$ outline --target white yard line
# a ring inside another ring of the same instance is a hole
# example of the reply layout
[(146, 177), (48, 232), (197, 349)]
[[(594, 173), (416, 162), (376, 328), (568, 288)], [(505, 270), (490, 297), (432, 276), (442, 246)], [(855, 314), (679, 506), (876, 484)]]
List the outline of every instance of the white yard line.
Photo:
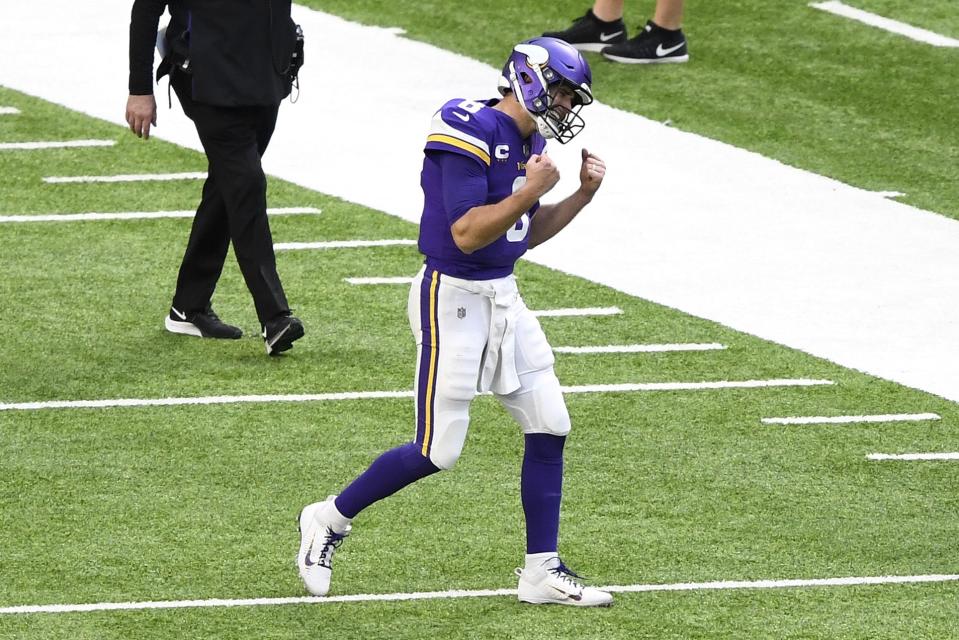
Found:
[[(151, 398), (139, 399), (131, 398), (88, 400), (63, 400), (28, 402), (0, 403), (0, 411), (24, 410), (64, 409), (133, 407), (228, 404), (241, 403), (312, 402), (396, 398), (413, 398), (413, 390), (403, 391), (371, 391), (304, 394), (227, 395), (217, 396)], [(565, 394), (646, 391), (702, 390), (745, 388), (781, 387), (830, 385), (834, 383), (827, 380), (793, 379), (773, 379), (769, 380), (680, 382), (632, 383), (570, 386), (560, 387)]]
[(717, 343), (679, 343), (675, 344), (642, 344), (620, 345), (590, 346), (568, 346), (554, 347), (553, 351), (557, 353), (574, 354), (636, 353), (682, 352), (689, 351), (705, 351), (726, 349), (725, 345)]
[[(195, 214), (195, 210), (165, 211), (113, 212), (94, 212), (67, 214), (43, 214), (31, 215), (27, 214), (7, 215), (0, 215), (0, 223), (58, 222), (151, 219), (174, 218), (192, 218)], [(283, 208), (268, 208), (267, 212), (270, 216), (304, 214), (319, 214), (322, 210), (312, 207), (287, 207)]]
[(813, 579), (790, 579), (747, 581), (720, 581), (701, 583), (688, 583), (635, 585), (602, 587), (608, 591), (625, 593), (631, 592), (674, 591), (753, 589), (765, 589), (844, 586), (896, 584), (931, 583), (959, 581), (959, 574), (926, 574), (925, 575), (893, 576), (848, 577)]
[(14, 115), (22, 113), (20, 110), (14, 107), (6, 106), (0, 106), (0, 115)]
[(410, 285), (413, 281), (413, 277), (348, 277), (343, 280), (349, 284), (358, 285)]
[[(959, 223), (736, 147), (604, 105), (602, 91), (583, 113), (588, 125), (572, 145), (550, 145), (550, 152), (565, 177), (544, 202), (554, 202), (574, 189), (581, 147), (594, 149), (610, 167), (601, 192), (570, 228), (527, 254), (530, 261), (875, 375), (959, 401)], [(294, 4), (294, 18), (307, 33), (323, 33), (322, 41), (306, 45), (322, 53), (324, 64), (306, 64), (299, 75), (304, 89), (296, 105), (285, 104), (263, 165), (270, 175), (415, 222), (423, 209), (420, 177), (423, 145), (431, 114), (448, 99), (494, 97), (500, 69), (396, 34), (396, 30), (365, 26)], [(17, 25), (0, 40), (0, 60), (30, 59), (31, 65), (0, 65), (0, 84), (126, 127), (115, 80), (126, 76), (128, 22), (115, 19), (130, 7), (121, 0), (86, 3), (69, 0), (4, 2), (5, 23)], [(156, 137), (200, 151), (195, 129), (176, 104), (171, 111), (162, 101)], [(392, 95), (389, 150), (375, 160), (376, 189), (358, 166), (370, 166), (369, 148), (382, 148), (382, 130), (368, 124), (382, 120), (382, 95)], [(99, 63), (97, 74), (78, 74), (63, 62), (63, 51), (81, 51)], [(325, 91), (330, 69), (337, 69), (338, 91), (352, 99), (332, 102)], [(336, 127), (316, 127), (317, 112)], [(637, 175), (644, 194), (641, 205), (636, 203)], [(368, 70), (376, 68), (378, 82), (370, 84)], [(643, 140), (643, 155), (636, 155), (637, 140)]]
[(880, 29), (910, 38), (916, 41), (940, 47), (959, 47), (959, 40), (901, 22), (887, 18), (849, 6), (836, 0), (812, 3), (809, 6)]
[[(540, 310), (530, 310), (535, 317), (562, 317), (585, 316), (602, 316), (623, 314), (622, 310), (617, 307), (595, 307), (591, 308), (564, 308)], [(343, 280), (352, 285), (410, 285), (413, 281), (414, 277), (348, 277)]]
[(947, 453), (918, 453), (896, 454), (887, 454), (879, 453), (869, 454), (865, 457), (869, 460), (880, 461), (894, 460), (901, 461), (924, 461), (947, 460), (959, 460), (959, 452), (949, 452)]
[(817, 424), (838, 424), (873, 423), (939, 420), (940, 416), (934, 413), (921, 413), (919, 414), (887, 414), (865, 415), (825, 416), (791, 417), (763, 418), (761, 422), (765, 424), (794, 425)]
[(541, 310), (531, 310), (533, 315), (539, 317), (563, 317), (586, 316), (598, 316), (617, 315), (623, 313), (621, 309), (617, 307), (595, 307), (593, 308), (564, 308)]
[(796, 387), (825, 386), (835, 384), (831, 381), (814, 379), (771, 379), (769, 380), (720, 381), (684, 382), (630, 383), (572, 386), (561, 387), (564, 393), (588, 393), (611, 392), (704, 390), (765, 388), (774, 387)]
[(12, 403), (0, 403), (0, 411), (13, 410), (62, 409), (162, 406), (203, 405), (245, 403), (298, 402), (312, 402), (413, 397), (413, 391), (369, 391), (367, 392), (351, 392), (308, 394), (291, 394), (233, 395), (194, 397), (179, 397), (132, 399), (71, 400)]
[(39, 141), (7, 143), (0, 143), (0, 150), (34, 150), (68, 148), (99, 147), (107, 147), (116, 145), (116, 140), (99, 140), (89, 139), (87, 140), (55, 141)]
[(43, 182), (50, 184), (73, 183), (106, 183), (152, 181), (197, 180), (205, 180), (207, 176), (206, 172), (183, 172), (184, 173), (148, 174), (107, 175), (95, 176), (51, 176), (43, 178)]
[[(411, 601), (489, 597), (516, 597), (518, 590), (511, 588), (494, 589), (345, 595), (321, 597), (303, 596), (287, 597), (231, 599), (204, 599), (165, 601), (109, 602), (82, 604), (21, 605), (0, 607), (0, 615), (78, 613), (89, 612), (196, 608), (272, 606), (306, 604), (314, 605), (357, 602)], [(959, 574), (927, 574), (922, 575), (854, 577), (741, 581), (729, 581), (618, 585), (599, 587), (604, 590), (616, 593), (630, 593), (680, 591), (809, 588), (897, 584), (936, 583), (959, 581)]]
[[(410, 239), (384, 239), (382, 240), (352, 240), (330, 241), (306, 242), (296, 242), (276, 243), (273, 248), (278, 251), (287, 250), (317, 250), (343, 248), (358, 248), (373, 247), (396, 246), (416, 246), (418, 241)], [(412, 282), (411, 278), (406, 282)]]

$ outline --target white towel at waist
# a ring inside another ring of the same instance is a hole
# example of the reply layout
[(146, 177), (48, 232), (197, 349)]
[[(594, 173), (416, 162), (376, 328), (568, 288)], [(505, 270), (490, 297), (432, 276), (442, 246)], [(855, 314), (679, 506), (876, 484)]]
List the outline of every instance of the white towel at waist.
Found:
[(477, 384), (477, 392), (491, 391), (501, 395), (510, 394), (520, 388), (520, 382), (516, 367), (516, 354), (515, 331), (519, 317), (526, 306), (520, 298), (514, 275), (498, 279), (482, 281), (474, 281), (443, 276), (445, 282), (490, 299), (491, 306), (489, 334), (480, 369), (480, 374)]

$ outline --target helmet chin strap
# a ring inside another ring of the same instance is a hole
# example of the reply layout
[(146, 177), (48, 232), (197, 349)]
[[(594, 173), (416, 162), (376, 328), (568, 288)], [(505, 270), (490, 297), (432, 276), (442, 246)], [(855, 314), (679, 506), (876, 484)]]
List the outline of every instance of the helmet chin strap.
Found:
[(548, 124), (545, 117), (543, 117), (531, 114), (537, 126), (539, 133), (546, 139), (553, 139), (556, 137), (553, 129)]

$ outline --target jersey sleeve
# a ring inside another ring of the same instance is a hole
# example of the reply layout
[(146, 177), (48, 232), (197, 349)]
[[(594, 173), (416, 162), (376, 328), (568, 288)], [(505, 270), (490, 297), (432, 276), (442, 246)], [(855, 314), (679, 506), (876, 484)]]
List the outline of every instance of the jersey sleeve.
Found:
[(428, 151), (447, 151), (473, 159), (487, 167), (490, 165), (490, 148), (488, 140), (489, 134), (481, 118), (475, 113), (467, 110), (478, 103), (461, 100), (452, 100), (445, 105), (433, 116), (425, 148)]
[(442, 179), (443, 202), (450, 226), (472, 208), (485, 205), (488, 193), (488, 186), (485, 168), (481, 165), (462, 155), (447, 153), (439, 153), (437, 159), (441, 171)]

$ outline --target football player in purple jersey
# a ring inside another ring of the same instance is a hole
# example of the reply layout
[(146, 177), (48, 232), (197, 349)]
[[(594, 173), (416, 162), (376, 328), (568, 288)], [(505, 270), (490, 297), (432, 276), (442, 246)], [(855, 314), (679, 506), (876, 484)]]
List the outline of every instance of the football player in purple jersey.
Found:
[(560, 180), (558, 169), (544, 151), (546, 138), (568, 143), (585, 125), (578, 111), (592, 102), (590, 68), (580, 53), (562, 40), (540, 36), (516, 45), (505, 65), (499, 87), (502, 98), (482, 101), (453, 99), (435, 113), (425, 145), (421, 183), (425, 197), (418, 244), (426, 262), (409, 290), (408, 317), (419, 352), (415, 371), (416, 429), (413, 441), (385, 452), (336, 496), (305, 506), (299, 514), (301, 541), (297, 562), (300, 575), (311, 595), (328, 594), (334, 553), (351, 530), (351, 520), (373, 503), (422, 478), (454, 465), (463, 447), (469, 423), (469, 406), (477, 393), (491, 391), (521, 426), (526, 442), (521, 474), (521, 498), (526, 520), (527, 551), (524, 568), (517, 570), (521, 602), (603, 607), (612, 603), (611, 594), (582, 584), (560, 559), (557, 546), (563, 473), (563, 448), (571, 423), (554, 367), (553, 353), (540, 326), (519, 295), (513, 273), (515, 262), (524, 252), (557, 234), (590, 202), (604, 179), (605, 163), (583, 148), (578, 190), (555, 204), (538, 203)]

